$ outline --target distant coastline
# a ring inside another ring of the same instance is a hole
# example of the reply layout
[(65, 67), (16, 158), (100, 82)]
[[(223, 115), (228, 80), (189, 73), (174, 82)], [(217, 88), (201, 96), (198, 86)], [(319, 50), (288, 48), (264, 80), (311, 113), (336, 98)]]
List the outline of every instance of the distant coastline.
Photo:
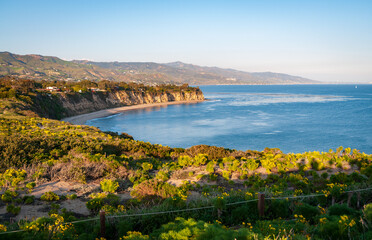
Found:
[(68, 122), (77, 125), (83, 125), (89, 120), (97, 118), (101, 118), (127, 111), (141, 109), (152, 107), (161, 106), (173, 105), (184, 104), (194, 104), (199, 103), (204, 101), (206, 100), (192, 100), (188, 101), (176, 101), (159, 103), (143, 104), (133, 105), (114, 108), (106, 109), (98, 111), (85, 114), (78, 115), (61, 119), (61, 121)]
[[(66, 61), (56, 57), (31, 54), (27, 55), (21, 55), (8, 52), (0, 52), (0, 75), (11, 75), (19, 77), (37, 80), (62, 80), (71, 81), (88, 80), (92, 81), (109, 79), (121, 82), (133, 82), (145, 84), (153, 86), (164, 84), (177, 84), (202, 85), (232, 84), (236, 85), (245, 84), (255, 84), (259, 85), (270, 84), (314, 84), (320, 82), (298, 76), (291, 75), (283, 73), (269, 72), (247, 72), (238, 70), (213, 67), (200, 66), (181, 62), (160, 63), (148, 62), (97, 62), (81, 60)], [(51, 72), (50, 69), (56, 69)]]

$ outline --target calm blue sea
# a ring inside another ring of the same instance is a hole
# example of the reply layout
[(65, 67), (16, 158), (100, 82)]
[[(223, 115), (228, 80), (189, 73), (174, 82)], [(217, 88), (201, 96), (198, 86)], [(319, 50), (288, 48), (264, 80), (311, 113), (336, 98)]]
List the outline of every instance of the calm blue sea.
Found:
[(241, 150), (262, 150), (266, 147), (279, 148), (284, 152), (327, 151), (341, 146), (355, 148), (372, 155), (372, 85), (266, 85), (264, 86), (200, 86), (208, 101), (202, 103), (149, 108), (127, 112), (104, 118), (90, 120), (86, 124), (98, 127), (103, 131), (125, 132), (131, 135), (137, 140), (184, 148), (200, 144), (212, 145)]

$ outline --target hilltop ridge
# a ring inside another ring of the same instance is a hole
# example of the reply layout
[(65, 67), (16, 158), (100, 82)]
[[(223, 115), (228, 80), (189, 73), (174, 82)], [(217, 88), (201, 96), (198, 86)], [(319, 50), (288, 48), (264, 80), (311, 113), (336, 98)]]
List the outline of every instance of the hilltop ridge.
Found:
[(97, 62), (85, 60), (77, 60), (69, 61), (63, 60), (57, 57), (37, 55), (38, 54), (22, 55), (15, 54), (8, 52), (0, 52), (0, 76), (16, 76), (22, 78), (52, 80), (65, 80), (70, 81), (89, 80), (93, 81), (106, 80), (143, 83), (153, 85), (169, 83), (176, 84), (208, 85), (221, 84), (304, 84), (315, 84), (320, 82), (296, 76), (280, 73), (266, 72), (247, 72), (230, 69), (200, 66), (181, 62), (162, 63), (148, 62)]

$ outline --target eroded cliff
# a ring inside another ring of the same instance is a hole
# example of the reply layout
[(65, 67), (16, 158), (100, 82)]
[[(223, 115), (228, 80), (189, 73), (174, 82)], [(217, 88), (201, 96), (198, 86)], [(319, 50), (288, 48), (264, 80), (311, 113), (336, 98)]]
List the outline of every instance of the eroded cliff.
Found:
[(123, 91), (103, 92), (73, 93), (61, 93), (57, 94), (60, 103), (65, 111), (63, 117), (78, 115), (110, 108), (133, 105), (142, 104), (158, 103), (180, 101), (199, 101), (204, 100), (204, 95), (198, 88), (193, 91), (185, 91), (163, 92), (152, 92), (130, 91), (121, 90)]

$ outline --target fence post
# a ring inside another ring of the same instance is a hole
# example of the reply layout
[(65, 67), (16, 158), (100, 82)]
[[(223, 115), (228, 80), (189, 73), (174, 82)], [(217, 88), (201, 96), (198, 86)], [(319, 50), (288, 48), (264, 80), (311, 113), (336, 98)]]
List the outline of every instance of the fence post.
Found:
[(350, 207), (351, 201), (352, 195), (353, 197), (354, 192), (349, 192), (348, 194), (348, 198), (347, 203), (348, 207)]
[(361, 193), (359, 192), (357, 192), (357, 206), (358, 210), (360, 207), (360, 203)]
[(258, 206), (259, 216), (262, 217), (264, 216), (264, 212), (265, 200), (265, 194), (263, 193), (258, 193)]
[(101, 237), (104, 238), (105, 238), (106, 228), (105, 221), (106, 223), (105, 218), (105, 212), (104, 210), (100, 210), (100, 229)]

